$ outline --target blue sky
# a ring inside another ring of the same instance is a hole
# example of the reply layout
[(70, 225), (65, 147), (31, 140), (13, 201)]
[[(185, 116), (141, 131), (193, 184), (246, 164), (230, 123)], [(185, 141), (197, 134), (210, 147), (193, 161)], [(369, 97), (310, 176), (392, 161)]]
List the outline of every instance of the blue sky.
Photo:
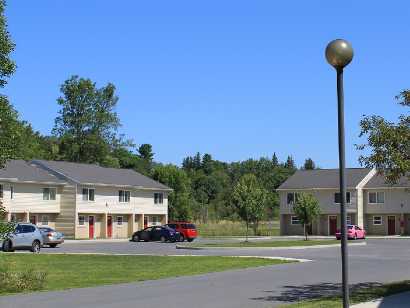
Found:
[(324, 49), (329, 41), (336, 38), (349, 39), (355, 50), (355, 58), (345, 72), (347, 162), (349, 166), (358, 166), (355, 144), (359, 142), (359, 122), (363, 114), (380, 114), (393, 121), (404, 109), (395, 105), (394, 96), (409, 85), (410, 26), (410, 4), (406, 1), (289, 1), (142, 1), (74, 0), (66, 1), (44, 0), (38, 1), (9, 1), (7, 12), (10, 32), (17, 46), (14, 55), (18, 68), (5, 90), (21, 116), (44, 134), (50, 134), (58, 109), (56, 101), (61, 83), (73, 74), (91, 78), (100, 86), (112, 81), (116, 85), (120, 99), (117, 110), (123, 125), (120, 130), (138, 144), (152, 143), (157, 161), (180, 163), (184, 157), (198, 151), (210, 153), (218, 160), (233, 161), (269, 156), (275, 151), (282, 161), (291, 153), (299, 165), (310, 156), (322, 167), (337, 167), (337, 127), (335, 73), (324, 59)]

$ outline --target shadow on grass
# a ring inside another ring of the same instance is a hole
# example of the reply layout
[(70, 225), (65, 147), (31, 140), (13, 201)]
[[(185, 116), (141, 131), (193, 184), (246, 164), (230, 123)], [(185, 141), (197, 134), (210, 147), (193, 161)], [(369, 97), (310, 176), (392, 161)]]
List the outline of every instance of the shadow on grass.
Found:
[[(276, 302), (287, 303), (292, 303), (326, 297), (335, 297), (341, 295), (341, 283), (322, 283), (318, 284), (297, 286), (288, 285), (283, 287), (284, 290), (277, 295), (274, 293), (279, 293), (276, 291), (265, 291), (268, 295), (251, 299), (255, 300)], [(350, 286), (351, 290), (367, 290), (376, 288), (380, 288), (382, 285), (381, 283), (373, 282), (366, 282), (355, 284)]]

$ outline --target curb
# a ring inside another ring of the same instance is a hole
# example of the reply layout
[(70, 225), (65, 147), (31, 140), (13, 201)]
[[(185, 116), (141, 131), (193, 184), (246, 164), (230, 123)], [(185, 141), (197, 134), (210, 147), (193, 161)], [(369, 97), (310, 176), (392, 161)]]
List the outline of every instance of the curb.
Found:
[[(217, 250), (221, 249), (223, 250), (227, 249), (242, 250), (295, 250), (314, 249), (329, 248), (336, 247), (340, 247), (340, 244), (330, 244), (328, 245), (323, 245), (305, 246), (301, 246), (279, 247), (216, 247), (218, 246), (212, 247), (201, 246), (195, 247), (191, 247), (182, 245), (178, 245), (177, 244), (176, 249), (196, 250), (213, 250), (217, 249)], [(366, 241), (361, 243), (352, 243), (348, 244), (349, 248), (351, 246), (363, 246), (367, 245)]]

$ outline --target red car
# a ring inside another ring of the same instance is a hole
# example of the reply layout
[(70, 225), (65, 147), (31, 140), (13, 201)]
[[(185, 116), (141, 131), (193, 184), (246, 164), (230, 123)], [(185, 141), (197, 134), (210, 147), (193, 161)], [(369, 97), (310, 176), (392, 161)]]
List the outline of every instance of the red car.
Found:
[[(347, 234), (348, 239), (355, 239), (353, 240), (360, 239), (365, 239), (366, 235), (366, 231), (358, 226), (356, 225), (348, 225), (347, 228), (348, 233)], [(336, 234), (336, 239), (339, 240), (341, 239), (341, 234), (340, 230), (337, 230)]]
[(180, 234), (180, 240), (182, 243), (185, 239), (189, 242), (191, 242), (197, 237), (198, 233), (195, 225), (189, 222), (172, 222), (167, 224), (169, 227), (179, 232)]

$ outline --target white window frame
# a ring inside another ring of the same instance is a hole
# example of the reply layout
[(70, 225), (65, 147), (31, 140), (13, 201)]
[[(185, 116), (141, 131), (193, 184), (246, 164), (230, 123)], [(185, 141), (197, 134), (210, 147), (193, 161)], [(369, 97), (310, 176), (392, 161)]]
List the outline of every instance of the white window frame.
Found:
[[(372, 217), (373, 221), (373, 225), (379, 225), (377, 226), (383, 225), (383, 217), (381, 216), (376, 215)], [(381, 219), (376, 219), (376, 218), (380, 218)], [(378, 221), (377, 223), (375, 222)]]
[[(50, 225), (49, 224), (49, 216), (47, 215), (42, 215), (41, 218), (41, 225), (46, 226)], [(47, 221), (46, 222), (46, 223), (43, 222)]]
[[(352, 195), (350, 191), (346, 191), (346, 204), (353, 204), (351, 203), (352, 201)], [(336, 202), (336, 194), (340, 194), (340, 192), (335, 192), (333, 198), (334, 196), (334, 204), (340, 205), (340, 203)], [(347, 198), (348, 200), (347, 196), (349, 193), (349, 202), (347, 202)]]
[(116, 222), (117, 226), (121, 226), (122, 228), (124, 221), (123, 216), (116, 216)]
[[(86, 219), (85, 217), (87, 216), (83, 215), (78, 215), (78, 226), (85, 227), (86, 225)], [(83, 224), (80, 223), (81, 219), (80, 221), (80, 217), (84, 218), (83, 219)]]
[[(95, 202), (95, 188), (91, 188), (85, 187), (83, 188), (82, 189), (82, 201), (87, 202)], [(90, 199), (90, 191), (93, 191), (93, 200)], [(87, 194), (84, 194), (84, 191), (87, 191)], [(83, 197), (87, 196), (86, 197), (86, 198)]]
[[(291, 225), (300, 225), (300, 221), (298, 217), (294, 215), (292, 215), (290, 221), (291, 219)], [(293, 221), (296, 220), (297, 220), (297, 223)], [(297, 219), (294, 219), (295, 218)]]
[[(385, 202), (385, 192), (383, 191), (369, 191), (368, 194), (368, 204), (384, 204)], [(370, 199), (370, 194), (375, 194), (376, 196), (376, 202), (371, 202)], [(383, 202), (380, 202), (379, 198), (379, 194), (383, 194)]]
[(163, 204), (164, 194), (161, 192), (155, 192), (154, 195), (154, 204)]
[[(118, 191), (119, 201), (121, 203), (130, 203), (131, 199), (131, 191), (127, 190), (120, 190)], [(129, 195), (128, 200), (127, 200), (126, 196), (127, 192)], [(122, 191), (122, 196), (121, 194)]]
[[(288, 192), (286, 195), (286, 204), (289, 205), (294, 205), (296, 203), (298, 194), (297, 192)], [(288, 196), (289, 194), (293, 195), (293, 200), (290, 204), (288, 201)]]
[[(56, 201), (57, 199), (57, 188), (53, 187), (43, 187), (43, 201)], [(46, 199), (45, 197), (45, 190), (48, 189), (48, 195)], [(52, 189), (54, 192), (54, 199), (51, 198), (52, 194), (51, 193)]]

